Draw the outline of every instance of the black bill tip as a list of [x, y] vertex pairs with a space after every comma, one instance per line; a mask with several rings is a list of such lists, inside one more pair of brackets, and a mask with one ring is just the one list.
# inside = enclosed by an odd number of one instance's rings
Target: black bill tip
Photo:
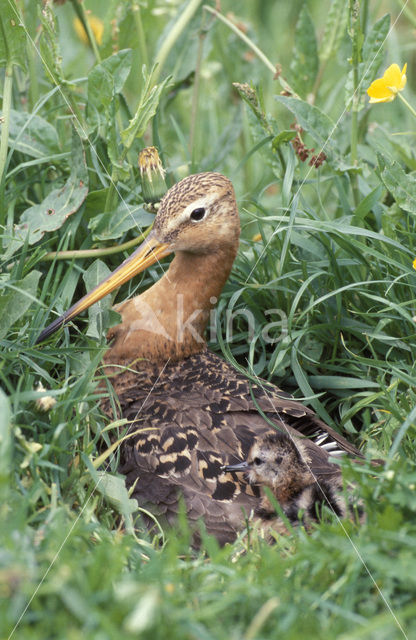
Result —
[[240, 472], [245, 471], [249, 469], [249, 464], [246, 462], [248, 461], [244, 461], [239, 463], [230, 465], [226, 465], [222, 467], [221, 466], [222, 471], [228, 472], [235, 471]]
[[65, 315], [56, 319], [43, 330], [39, 335], [35, 342], [35, 346], [36, 345], [42, 342], [48, 338], [54, 333], [62, 326], [66, 323], [66, 319]]

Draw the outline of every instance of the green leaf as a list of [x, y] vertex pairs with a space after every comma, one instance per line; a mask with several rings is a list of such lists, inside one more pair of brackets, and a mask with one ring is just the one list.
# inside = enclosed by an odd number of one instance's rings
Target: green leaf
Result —
[[335, 376], [327, 375], [310, 375], [308, 378], [314, 389], [338, 389], [345, 390], [360, 389], [379, 388], [379, 383], [366, 378], [364, 379], [355, 378], [347, 376], [333, 375]]
[[11, 414], [9, 402], [7, 397], [0, 387], [0, 491], [3, 485], [7, 483], [9, 475], [11, 460], [12, 439], [11, 436], [11, 426], [10, 422]]
[[291, 367], [296, 380], [296, 382], [305, 397], [309, 397], [311, 405], [321, 418], [329, 425], [333, 424], [331, 418], [317, 397], [313, 397], [315, 396], [314, 392], [309, 383], [306, 375], [299, 363], [297, 353], [295, 348], [291, 348]]
[[96, 65], [89, 74], [88, 79], [88, 108], [90, 112], [92, 107], [94, 107], [99, 111], [104, 111], [109, 105], [114, 94], [114, 81], [107, 69], [101, 65]]
[[100, 66], [102, 66], [112, 76], [114, 88], [114, 93], [117, 94], [121, 92], [130, 73], [133, 59], [133, 53], [131, 49], [123, 49], [114, 54], [101, 62]]
[[[105, 329], [109, 322], [109, 312], [112, 306], [112, 295], [107, 295], [95, 304], [90, 307], [88, 311], [89, 319], [89, 323], [87, 335], [93, 338], [98, 339], [103, 336]], [[90, 265], [83, 275], [83, 279], [85, 283], [87, 291], [90, 291], [103, 281], [112, 272], [102, 260], [97, 259]]]
[[138, 504], [136, 500], [130, 498], [126, 487], [125, 478], [113, 475], [107, 472], [97, 471], [96, 475], [98, 479], [96, 482], [96, 488], [124, 518], [126, 527], [128, 531], [134, 531], [132, 514], [138, 511]]
[[107, 188], [90, 191], [87, 196], [85, 202], [85, 207], [84, 211], [83, 220], [89, 220], [98, 214], [101, 214], [104, 210], [109, 190], [109, 186]]
[[3, 286], [6, 293], [0, 295], [0, 338], [4, 338], [9, 330], [14, 324], [18, 320], [24, 315], [29, 308], [37, 299], [37, 288], [41, 273], [37, 271], [31, 271], [24, 279], [12, 282], [10, 281], [3, 282]]
[[338, 49], [346, 30], [348, 14], [348, 3], [343, 0], [332, 0], [326, 22], [320, 46], [320, 58], [322, 62], [326, 61], [335, 54]]
[[107, 240], [120, 238], [125, 232], [135, 227], [140, 229], [151, 224], [154, 219], [154, 215], [150, 213], [140, 206], [130, 207], [122, 202], [116, 211], [100, 214], [91, 219], [88, 226], [93, 231], [93, 240]]
[[15, 236], [8, 245], [6, 257], [10, 257], [25, 241], [29, 234], [28, 243], [33, 244], [41, 239], [46, 232], [54, 231], [62, 226], [68, 217], [79, 209], [85, 199], [88, 192], [88, 174], [82, 144], [77, 134], [73, 131], [71, 158], [71, 173], [66, 183], [61, 188], [52, 190], [41, 203], [31, 206], [22, 215], [18, 224], [14, 229]]
[[373, 209], [374, 205], [380, 202], [382, 191], [381, 185], [378, 185], [375, 189], [370, 192], [359, 204], [353, 214], [358, 218], [362, 220], [366, 217], [367, 213]]
[[[362, 52], [362, 61], [358, 66], [358, 73], [359, 83], [356, 90], [359, 94], [360, 98], [358, 105], [359, 110], [365, 107], [366, 99], [366, 91], [376, 76], [384, 55], [383, 43], [385, 42], [390, 26], [390, 15], [386, 14], [380, 19], [375, 24], [367, 36], [363, 45]], [[346, 104], [350, 105], [354, 91], [353, 71], [351, 70], [347, 76], [346, 87]]]
[[297, 98], [282, 96], [279, 95], [274, 98], [283, 104], [295, 115], [297, 122], [301, 125], [304, 130], [308, 132], [318, 146], [316, 153], [323, 151], [326, 154], [328, 162], [338, 171], [343, 172], [354, 168], [345, 164], [342, 154], [340, 154], [338, 144], [334, 137], [336, 130], [336, 125], [332, 120], [317, 107]]
[[107, 112], [107, 120], [109, 124], [106, 128], [105, 137], [107, 144], [107, 152], [113, 168], [112, 178], [114, 182], [121, 180], [128, 180], [130, 173], [130, 168], [126, 159], [120, 154], [119, 147], [119, 139], [118, 130], [116, 126], [116, 105], [114, 99], [109, 106]]
[[121, 132], [121, 136], [126, 149], [130, 148], [135, 138], [143, 136], [148, 124], [155, 114], [163, 91], [170, 82], [170, 77], [168, 77], [159, 84], [151, 87], [152, 71], [148, 77], [144, 67], [143, 72], [144, 86], [136, 112], [128, 127]]
[[272, 146], [273, 150], [275, 150], [280, 146], [285, 143], [290, 142], [297, 134], [297, 132], [293, 130], [282, 130], [278, 135], [273, 138], [272, 142]]
[[381, 63], [384, 57], [384, 51], [383, 46], [390, 28], [390, 14], [386, 14], [376, 22], [365, 39], [362, 50], [362, 61], [368, 67], [364, 77], [370, 82], [374, 79]]
[[58, 24], [50, 3], [43, 3], [42, 8], [39, 7], [38, 13], [42, 27], [41, 36], [39, 42], [40, 55], [42, 60], [44, 70], [49, 77], [53, 84], [66, 83], [65, 79], [62, 73], [62, 59], [58, 39], [58, 32], [59, 34]]
[[39, 158], [60, 152], [60, 147], [56, 128], [40, 116], [21, 111], [11, 110], [9, 134], [9, 146], [14, 148], [18, 151], [35, 158]]
[[384, 160], [380, 154], [378, 158], [381, 171], [381, 178], [385, 186], [399, 206], [406, 211], [416, 215], [416, 178], [412, 175], [406, 174], [399, 164], [393, 161], [386, 165]]
[[306, 98], [307, 94], [312, 90], [318, 70], [319, 64], [314, 25], [305, 3], [302, 8], [296, 25], [294, 50], [290, 67], [291, 75], [291, 83], [298, 94]]
[[17, 9], [15, 0], [0, 0], [0, 66], [6, 66], [14, 63], [24, 69], [26, 68], [26, 38], [24, 28], [19, 13]]
[[88, 77], [88, 104], [92, 104], [98, 109], [107, 108], [115, 94], [120, 93], [131, 70], [132, 58], [132, 49], [124, 49], [107, 58], [93, 68]]

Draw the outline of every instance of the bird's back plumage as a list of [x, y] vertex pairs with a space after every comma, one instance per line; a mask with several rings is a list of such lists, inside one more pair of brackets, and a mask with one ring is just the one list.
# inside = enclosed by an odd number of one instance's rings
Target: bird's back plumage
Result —
[[329, 476], [337, 472], [337, 467], [329, 462], [329, 452], [314, 443], [324, 440], [334, 448], [356, 454], [357, 450], [341, 436], [322, 423], [314, 413], [268, 382], [252, 383], [221, 358], [207, 350], [166, 367], [162, 371], [145, 369], [132, 374], [124, 389], [118, 391], [123, 417], [130, 421], [129, 434], [136, 433], [122, 444], [122, 473], [126, 475], [128, 487], [133, 487], [132, 495], [142, 507], [150, 508], [153, 514], [174, 525], [179, 507], [178, 496], [183, 496], [189, 521], [195, 524], [202, 518], [208, 531], [222, 543], [233, 540], [244, 525], [244, 511], [248, 515], [259, 505], [259, 489], [248, 483], [244, 474], [222, 472], [223, 466], [245, 458], [256, 439], [276, 427], [297, 437], [301, 436], [313, 473], [319, 477]]

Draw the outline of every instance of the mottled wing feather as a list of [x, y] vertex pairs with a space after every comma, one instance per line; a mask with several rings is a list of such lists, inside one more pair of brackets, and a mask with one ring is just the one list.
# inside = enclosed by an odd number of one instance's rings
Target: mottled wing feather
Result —
[[[121, 471], [126, 475], [128, 487], [134, 486], [133, 495], [141, 506], [148, 508], [156, 515], [165, 517], [168, 523], [173, 524], [178, 512], [178, 496], [183, 494], [189, 519], [194, 522], [203, 517], [207, 530], [223, 542], [234, 539], [237, 533], [244, 525], [244, 511], [248, 516], [258, 504], [258, 489], [247, 484], [244, 474], [224, 473], [220, 467], [245, 458], [256, 437], [273, 429], [259, 413], [256, 404], [278, 428], [288, 431], [296, 437], [311, 436], [317, 433], [327, 432], [340, 447], [350, 453], [358, 454], [357, 450], [341, 436], [321, 422], [312, 411], [268, 383], [264, 383], [264, 387], [251, 383], [222, 359], [207, 350], [180, 363], [166, 367], [162, 376], [151, 375], [147, 378], [140, 372], [136, 378], [131, 378], [119, 395], [123, 416], [132, 421], [130, 432], [140, 430], [138, 434], [123, 443]], [[338, 473], [337, 468], [328, 462], [328, 454], [310, 439], [303, 437], [302, 441], [315, 475], [330, 476]]]

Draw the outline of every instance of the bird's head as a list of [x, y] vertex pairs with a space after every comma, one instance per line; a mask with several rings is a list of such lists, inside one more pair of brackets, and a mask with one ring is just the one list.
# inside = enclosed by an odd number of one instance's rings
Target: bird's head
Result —
[[252, 446], [248, 454], [246, 461], [235, 465], [228, 465], [223, 469], [226, 471], [246, 471], [250, 483], [264, 485], [273, 489], [289, 482], [298, 474], [303, 474], [307, 469], [307, 465], [303, 459], [300, 451], [290, 436], [284, 433], [276, 431], [258, 439]]
[[41, 342], [51, 335], [64, 324], [156, 262], [174, 252], [185, 252], [207, 254], [222, 251], [237, 250], [240, 228], [239, 218], [232, 183], [223, 175], [216, 173], [202, 173], [189, 176], [173, 186], [162, 199], [152, 230], [143, 243], [114, 271], [91, 291], [42, 331], [36, 342]]
[[224, 248], [237, 246], [240, 230], [240, 226], [234, 191], [232, 184], [226, 177], [217, 173], [204, 173], [189, 176], [173, 186], [162, 199], [159, 210], [153, 225], [152, 236], [155, 241], [165, 245], [172, 251], [187, 251], [193, 253], [210, 253]]

